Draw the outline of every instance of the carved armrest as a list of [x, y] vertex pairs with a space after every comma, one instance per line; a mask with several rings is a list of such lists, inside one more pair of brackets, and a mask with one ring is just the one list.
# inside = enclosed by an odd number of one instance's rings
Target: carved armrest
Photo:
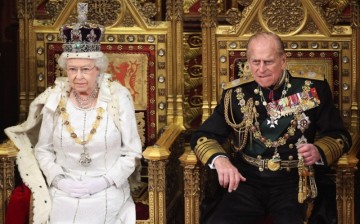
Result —
[[4, 223], [5, 221], [5, 216], [6, 208], [9, 202], [11, 194], [15, 186], [15, 182], [14, 171], [17, 149], [13, 142], [9, 140], [8, 140], [4, 143], [0, 144], [0, 185], [1, 191], [0, 198], [1, 202], [0, 213], [0, 223]]
[[168, 161], [169, 157], [171, 153], [170, 149], [182, 132], [184, 130], [182, 126], [175, 124], [168, 126], [168, 127], [156, 142], [153, 146], [148, 146], [143, 153], [144, 158], [148, 161], [148, 185], [149, 207], [149, 223], [163, 224], [166, 223], [166, 165]]
[[354, 196], [355, 198], [354, 190], [355, 184], [354, 177], [357, 170], [358, 160], [357, 156], [359, 152], [360, 148], [360, 135], [356, 133], [353, 137], [353, 144], [349, 152], [341, 156], [337, 162], [334, 166], [336, 173], [336, 194], [338, 218], [338, 223], [355, 223], [355, 216], [354, 209], [355, 211]]

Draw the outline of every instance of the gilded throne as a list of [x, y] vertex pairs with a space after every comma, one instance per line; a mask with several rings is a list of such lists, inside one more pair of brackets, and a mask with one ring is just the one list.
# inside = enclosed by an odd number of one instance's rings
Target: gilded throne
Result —
[[[141, 223], [199, 223], [200, 211], [200, 202], [205, 191], [203, 184], [203, 168], [186, 143], [188, 135], [210, 114], [216, 105], [222, 90], [222, 84], [243, 76], [235, 67], [244, 62], [246, 41], [251, 34], [260, 30], [268, 30], [280, 34], [285, 42], [291, 69], [300, 73], [315, 73], [326, 76], [331, 81], [334, 98], [353, 137], [354, 143], [350, 152], [342, 157], [333, 168], [335, 172], [338, 223], [355, 223], [355, 206], [354, 181], [358, 160], [356, 156], [360, 147], [359, 138], [359, 99], [357, 83], [359, 62], [356, 56], [360, 54], [359, 45], [359, 1], [314, 0], [234, 1], [194, 0], [146, 1], [107, 0], [109, 1], [80, 1], [89, 3], [90, 14], [89, 18], [105, 25], [106, 29], [102, 50], [108, 54], [112, 61], [109, 71], [115, 74], [117, 79], [132, 91], [135, 101], [140, 134], [142, 138], [144, 149], [142, 177], [147, 187], [141, 187], [135, 193], [139, 201], [148, 205], [149, 216], [136, 222]], [[25, 120], [29, 103], [58, 77], [63, 75], [56, 66], [55, 60], [61, 50], [61, 42], [58, 37], [58, 28], [66, 22], [73, 22], [76, 17], [76, 1], [17, 1], [20, 39], [19, 47], [20, 55], [19, 61], [20, 91], [19, 96], [20, 120]], [[5, 217], [5, 211], [14, 183], [14, 164], [16, 150], [11, 143], [1, 144], [2, 222]], [[302, 67], [298, 61], [307, 61], [309, 68]], [[136, 76], [135, 82], [130, 82], [131, 74]], [[287, 12], [292, 12], [290, 18]]]
[[[142, 161], [141, 178], [142, 183], [133, 187], [132, 192], [137, 205], [137, 223], [165, 223], [167, 217], [171, 218], [172, 212], [166, 213], [171, 210], [179, 210], [181, 196], [177, 191], [180, 185], [177, 180], [179, 164], [176, 160], [180, 156], [184, 139], [179, 137], [183, 129], [181, 122], [181, 106], [176, 105], [177, 98], [182, 97], [176, 88], [181, 79], [175, 77], [182, 68], [174, 64], [173, 53], [180, 43], [179, 38], [179, 32], [171, 26], [171, 21], [155, 21], [163, 16], [156, 9], [161, 3], [118, 0], [115, 1], [47, 1], [17, 2], [20, 41], [19, 46], [20, 88], [19, 101], [20, 110], [19, 121], [25, 120], [30, 102], [39, 94], [52, 85], [57, 77], [66, 76], [56, 63], [57, 59], [62, 51], [62, 41], [59, 36], [59, 29], [63, 24], [76, 22], [77, 14], [77, 2], [83, 2], [88, 4], [88, 20], [102, 24], [107, 28], [102, 43], [101, 49], [108, 57], [110, 62], [108, 72], [113, 74], [113, 78], [129, 89], [134, 101], [135, 110], [139, 134], [143, 145], [144, 157]], [[14, 172], [15, 158], [18, 150], [10, 141], [1, 145], [1, 165], [4, 171], [1, 175], [2, 191], [1, 202], [1, 222], [4, 222], [6, 210], [15, 182]], [[168, 15], [177, 12], [174, 3], [168, 3]], [[171, 180], [171, 190], [165, 190], [166, 179]], [[176, 161], [170, 165], [165, 165], [168, 160]], [[30, 220], [37, 222], [31, 218], [32, 209], [30, 204]], [[168, 179], [165, 173], [173, 173]]]
[[[207, 118], [215, 107], [221, 95], [223, 84], [236, 79], [246, 80], [248, 74], [243, 72], [246, 56], [245, 50], [248, 38], [258, 31], [270, 31], [278, 34], [283, 38], [287, 54], [289, 70], [294, 74], [301, 76], [323, 76], [330, 82], [333, 94], [333, 99], [339, 109], [344, 120], [352, 135], [353, 145], [349, 153], [343, 155], [331, 168], [331, 177], [336, 192], [334, 197], [336, 201], [337, 223], [356, 223], [355, 215], [357, 196], [354, 186], [356, 182], [355, 175], [357, 175], [359, 146], [359, 113], [358, 109], [359, 99], [357, 83], [359, 62], [355, 59], [359, 53], [358, 1], [313, 1], [309, 0], [297, 1], [232, 1], [222, 5], [212, 1], [201, 1], [202, 18], [202, 68], [201, 85], [193, 88], [202, 88], [202, 122]], [[182, 158], [185, 165], [184, 174], [185, 190], [185, 219], [186, 223], [199, 223], [199, 217], [201, 213], [199, 208], [200, 202], [206, 194], [212, 193], [206, 180], [212, 177], [204, 178], [204, 168], [190, 150], [186, 150]], [[199, 77], [191, 77], [193, 83]]]

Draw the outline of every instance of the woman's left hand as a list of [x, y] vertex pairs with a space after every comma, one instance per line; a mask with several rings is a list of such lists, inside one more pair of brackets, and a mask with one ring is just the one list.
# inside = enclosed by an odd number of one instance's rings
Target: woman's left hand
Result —
[[95, 178], [92, 179], [84, 180], [82, 183], [85, 188], [87, 188], [90, 194], [91, 195], [92, 195], [106, 189], [106, 188], [110, 187], [113, 183], [113, 182], [111, 183], [109, 179], [104, 176]]

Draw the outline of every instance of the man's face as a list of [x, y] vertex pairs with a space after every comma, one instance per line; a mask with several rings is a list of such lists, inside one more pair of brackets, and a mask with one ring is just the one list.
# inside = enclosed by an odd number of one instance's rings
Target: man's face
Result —
[[280, 55], [278, 52], [278, 48], [275, 41], [271, 38], [258, 37], [251, 42], [249, 46], [249, 51], [248, 60], [251, 71], [255, 81], [262, 87], [269, 87], [276, 84], [286, 67], [286, 55], [284, 54]]

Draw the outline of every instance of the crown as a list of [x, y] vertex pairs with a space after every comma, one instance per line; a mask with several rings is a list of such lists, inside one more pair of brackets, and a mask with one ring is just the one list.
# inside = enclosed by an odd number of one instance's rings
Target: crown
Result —
[[93, 58], [98, 57], [103, 55], [100, 48], [100, 42], [105, 31], [104, 27], [98, 24], [91, 23], [87, 22], [88, 7], [87, 3], [78, 3], [77, 7], [78, 17], [78, 23], [70, 25], [66, 24], [60, 28], [60, 36], [64, 42], [63, 47], [63, 51], [67, 56], [68, 58], [72, 57], [76, 57], [83, 58], [81, 57]]

